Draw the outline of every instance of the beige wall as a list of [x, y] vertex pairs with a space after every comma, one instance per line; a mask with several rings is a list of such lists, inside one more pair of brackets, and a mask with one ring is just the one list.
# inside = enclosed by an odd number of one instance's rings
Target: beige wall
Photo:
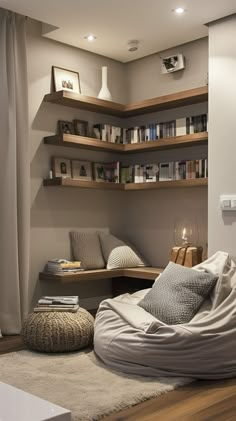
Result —
[[[204, 85], [206, 80], [207, 66], [207, 40], [203, 39], [183, 46], [177, 51], [186, 54], [187, 62], [186, 70], [182, 74], [160, 76], [158, 54], [128, 64], [124, 64], [41, 37], [40, 32], [41, 28], [39, 23], [29, 20], [27, 43], [28, 51], [30, 120], [32, 208], [31, 218], [31, 293], [35, 301], [41, 293], [80, 294], [81, 304], [88, 308], [96, 307], [100, 299], [111, 293], [110, 284], [108, 280], [64, 286], [38, 282], [38, 272], [42, 270], [47, 259], [59, 257], [70, 258], [69, 231], [73, 229], [99, 229], [109, 230], [118, 235], [128, 235], [137, 245], [152, 265], [166, 265], [173, 242], [173, 230], [176, 218], [191, 215], [199, 224], [201, 245], [206, 243], [207, 212], [207, 189], [171, 190], [147, 192], [115, 192], [84, 190], [69, 188], [43, 188], [42, 178], [48, 176], [51, 156], [85, 159], [93, 161], [106, 161], [119, 160], [120, 156], [100, 152], [43, 145], [43, 137], [55, 133], [57, 120], [71, 120], [77, 118], [88, 120], [91, 128], [95, 122], [108, 122], [121, 125], [140, 124], [144, 122], [163, 121], [180, 116], [196, 114], [207, 111], [206, 103], [142, 117], [123, 122], [114, 118], [42, 102], [43, 96], [50, 91], [51, 81], [51, 66], [55, 65], [79, 71], [83, 95], [97, 96], [101, 85], [101, 65], [107, 65], [109, 69], [109, 85], [114, 101], [124, 103]], [[182, 150], [138, 155], [123, 159], [127, 162], [154, 162], [162, 160], [176, 160], [206, 157], [207, 152], [206, 148], [186, 148]]]
[[210, 158], [209, 175], [209, 252], [213, 253], [218, 250], [228, 251], [235, 260], [236, 257], [236, 212], [222, 212], [219, 203], [220, 195], [225, 194], [236, 194], [236, 163], [235, 154], [236, 150], [235, 135], [236, 86], [235, 79], [236, 53], [235, 41], [236, 34], [236, 15], [217, 21], [209, 26], [209, 79], [210, 83], [209, 90], [209, 120], [210, 124], [209, 131], [210, 135], [209, 140], [209, 160]]
[[[128, 63], [126, 68], [128, 87], [128, 102], [134, 102], [145, 99], [172, 93], [206, 85], [207, 81], [208, 63], [208, 38], [204, 38], [170, 49], [162, 51], [139, 60]], [[182, 53], [185, 57], [186, 65], [184, 71], [180, 71], [170, 74], [161, 74], [161, 61], [160, 57], [165, 57], [178, 53]]]
[[[39, 22], [29, 20], [27, 42], [29, 81], [30, 135], [31, 145], [31, 195], [32, 199], [31, 222], [31, 294], [36, 300], [41, 293], [78, 293], [88, 308], [98, 305], [92, 297], [88, 302], [87, 297], [105, 296], [110, 295], [110, 282], [106, 280], [67, 287], [54, 285], [47, 285], [38, 282], [38, 274], [43, 268], [48, 259], [60, 257], [70, 258], [69, 231], [79, 229], [109, 229], [118, 234], [120, 233], [120, 219], [123, 199], [122, 192], [81, 190], [77, 189], [49, 188], [43, 188], [42, 183], [43, 178], [49, 175], [51, 156], [74, 158], [96, 161], [111, 161], [119, 157], [105, 153], [44, 145], [42, 137], [55, 133], [58, 119], [71, 121], [75, 118], [88, 120], [91, 128], [95, 122], [107, 122], [107, 116], [95, 114], [42, 102], [44, 95], [50, 91], [51, 79], [51, 66], [55, 65], [72, 69], [79, 70], [81, 82], [82, 94], [96, 96], [99, 92], [101, 81], [101, 66], [105, 64], [109, 66], [109, 85], [115, 101], [125, 103], [126, 99], [124, 68], [121, 63], [46, 39], [40, 36], [41, 26]], [[108, 121], [120, 124], [120, 120], [110, 117]]]

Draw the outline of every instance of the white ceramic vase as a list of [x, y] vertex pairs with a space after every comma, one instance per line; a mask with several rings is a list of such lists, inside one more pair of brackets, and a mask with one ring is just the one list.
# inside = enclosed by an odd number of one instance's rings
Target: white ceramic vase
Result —
[[100, 91], [97, 97], [97, 98], [106, 100], [111, 101], [112, 101], [112, 97], [108, 87], [108, 70], [107, 66], [102, 66], [102, 86]]

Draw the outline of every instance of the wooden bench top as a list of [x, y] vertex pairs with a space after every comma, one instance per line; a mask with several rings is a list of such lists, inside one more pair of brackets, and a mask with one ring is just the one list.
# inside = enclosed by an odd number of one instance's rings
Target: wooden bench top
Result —
[[76, 273], [57, 273], [55, 274], [47, 272], [39, 272], [39, 280], [50, 280], [57, 281], [61, 283], [71, 283], [89, 280], [98, 280], [111, 278], [122, 277], [138, 278], [140, 279], [155, 280], [158, 275], [163, 272], [164, 268], [150, 267], [137, 267], [139, 268], [110, 269], [104, 269], [92, 270], [80, 271]]

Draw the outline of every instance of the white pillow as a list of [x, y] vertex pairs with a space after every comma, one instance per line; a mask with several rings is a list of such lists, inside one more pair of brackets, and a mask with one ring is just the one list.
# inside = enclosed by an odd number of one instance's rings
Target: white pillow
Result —
[[145, 266], [144, 259], [134, 251], [132, 247], [116, 237], [112, 235], [99, 232], [100, 241], [103, 255], [105, 261], [108, 269], [123, 268], [134, 267]]

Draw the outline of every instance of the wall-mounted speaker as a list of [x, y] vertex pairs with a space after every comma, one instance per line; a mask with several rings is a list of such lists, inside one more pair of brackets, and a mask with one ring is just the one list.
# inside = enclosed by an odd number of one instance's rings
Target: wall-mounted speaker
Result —
[[180, 70], [184, 69], [185, 65], [184, 61], [184, 57], [183, 54], [178, 54], [163, 58], [161, 56], [161, 71], [163, 74], [170, 73]]

